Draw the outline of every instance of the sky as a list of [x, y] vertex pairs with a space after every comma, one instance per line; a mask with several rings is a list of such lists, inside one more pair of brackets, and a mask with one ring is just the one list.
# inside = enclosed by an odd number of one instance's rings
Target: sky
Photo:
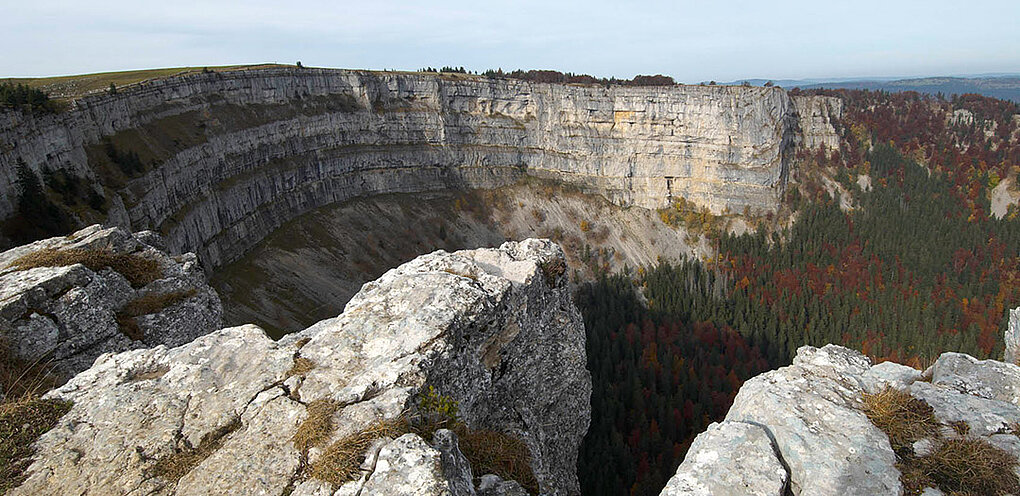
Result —
[[387, 0], [331, 1], [309, 0], [88, 0], [0, 0], [0, 76], [42, 76], [162, 67], [209, 66], [274, 62], [326, 67], [413, 70], [423, 67], [460, 66], [476, 71], [492, 68], [554, 69], [603, 77], [630, 77], [637, 74], [667, 74], [682, 82], [727, 81], [749, 78], [782, 79], [933, 76], [1010, 72], [1020, 72], [1020, 0], [923, 1], [883, 0], [748, 1], [504, 0], [444, 1]]

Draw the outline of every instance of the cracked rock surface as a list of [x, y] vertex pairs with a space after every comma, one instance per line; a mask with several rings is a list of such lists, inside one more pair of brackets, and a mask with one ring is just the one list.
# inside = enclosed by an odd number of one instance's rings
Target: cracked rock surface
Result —
[[[158, 236], [150, 232], [132, 234], [122, 229], [93, 225], [66, 236], [45, 239], [0, 253], [0, 331], [14, 356], [30, 363], [37, 360], [46, 361], [59, 373], [69, 376], [89, 368], [100, 354], [161, 345], [179, 346], [222, 326], [222, 305], [216, 293], [208, 284], [195, 255], [191, 253], [172, 257], [163, 251]], [[10, 266], [15, 260], [42, 250], [98, 250], [152, 260], [158, 264], [161, 277], [141, 287], [133, 287], [125, 276], [109, 268], [94, 270], [80, 264], [19, 270]], [[175, 293], [186, 294], [186, 298], [153, 312], [133, 317], [141, 336], [135, 340], [122, 332], [117, 321], [117, 312], [135, 299]]]
[[[413, 433], [376, 443], [366, 457], [361, 478], [338, 487], [309, 478], [306, 469], [330, 442], [364, 429], [378, 420], [394, 418], [416, 402], [417, 393], [426, 385], [458, 402], [462, 421], [470, 427], [498, 430], [521, 438], [532, 452], [532, 467], [544, 494], [577, 494], [576, 455], [590, 418], [591, 381], [585, 366], [583, 325], [566, 286], [561, 249], [549, 241], [528, 240], [491, 249], [425, 255], [389, 272], [363, 288], [339, 315], [275, 343], [254, 325], [221, 329], [176, 349], [163, 346], [100, 356], [95, 365], [48, 395], [73, 401], [72, 410], [37, 442], [37, 455], [24, 484], [11, 492], [18, 495], [117, 494], [472, 494], [482, 486], [504, 488], [487, 494], [514, 494], [513, 485], [487, 479], [475, 481], [459, 453], [456, 436], [437, 434], [433, 447]], [[309, 402], [332, 399], [337, 405], [330, 439], [304, 454], [294, 446], [293, 435], [308, 415]], [[178, 452], [202, 453], [177, 481], [156, 469], [160, 462]], [[307, 365], [303, 370], [294, 367], [297, 358]]]
[[694, 440], [684, 461], [662, 491], [663, 496], [687, 495], [696, 496], [736, 495], [759, 496], [783, 496], [788, 476], [775, 451], [767, 432], [761, 427], [748, 423], [728, 422], [714, 423]]

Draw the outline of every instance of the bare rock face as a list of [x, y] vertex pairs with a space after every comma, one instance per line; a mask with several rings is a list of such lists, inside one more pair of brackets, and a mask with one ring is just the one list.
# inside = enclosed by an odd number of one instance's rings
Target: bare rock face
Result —
[[[413, 409], [424, 385], [458, 402], [461, 420], [469, 426], [505, 432], [520, 438], [530, 448], [533, 470], [544, 494], [577, 494], [576, 455], [590, 418], [591, 379], [585, 367], [583, 326], [566, 287], [562, 251], [549, 241], [529, 240], [501, 247], [421, 256], [368, 284], [349, 302], [343, 314], [274, 343], [255, 325], [219, 330], [178, 348], [161, 347], [100, 356], [95, 365], [48, 395], [74, 402], [71, 411], [37, 442], [37, 455], [24, 484], [12, 492], [19, 495], [70, 494], [471, 494], [480, 489], [458, 449], [456, 435], [438, 432], [431, 446], [415, 433], [380, 439], [367, 451], [359, 479], [337, 486], [309, 477], [308, 466], [321, 458], [328, 444]], [[327, 439], [303, 453], [294, 444], [295, 435], [309, 416], [309, 404], [326, 400], [336, 405]], [[189, 463], [173, 463], [176, 472], [166, 470], [168, 461], [185, 453]]]
[[788, 474], [777, 455], [766, 430], [759, 426], [747, 423], [726, 421], [722, 423], [714, 423], [694, 440], [684, 461], [661, 493], [662, 496], [783, 496], [786, 489]]
[[509, 79], [340, 70], [271, 68], [174, 77], [120, 89], [116, 95], [97, 95], [79, 99], [69, 112], [47, 117], [0, 110], [0, 220], [14, 214], [17, 203], [17, 162], [33, 170], [58, 169], [92, 184], [101, 183], [99, 170], [118, 176], [105, 142], [121, 153], [138, 152], [146, 170], [107, 187], [114, 192], [105, 221], [163, 233], [172, 251], [195, 251], [211, 269], [231, 261], [288, 220], [317, 207], [375, 194], [505, 186], [528, 175], [557, 179], [601, 194], [618, 204], [657, 208], [680, 196], [714, 211], [775, 210], [788, 177], [796, 144], [815, 148], [838, 144], [839, 99], [824, 97], [792, 97], [780, 88], [716, 86], [613, 87], [532, 83]]
[[[162, 251], [159, 238], [152, 233], [131, 234], [119, 228], [105, 228], [95, 225], [66, 236], [43, 240], [0, 253], [0, 332], [14, 357], [29, 362], [49, 362], [57, 372], [72, 375], [89, 367], [100, 354], [158, 345], [179, 346], [220, 327], [222, 310], [219, 298], [208, 284], [194, 254], [172, 257]], [[139, 278], [134, 269], [126, 275], [111, 267], [87, 266], [81, 263], [60, 266], [55, 263], [21, 270], [17, 262], [45, 255], [62, 261], [72, 253], [93, 257], [125, 257], [127, 266], [136, 261], [148, 262], [151, 273]]]
[[1020, 308], [1016, 308], [1009, 311], [1009, 315], [1007, 329], [1004, 334], [1005, 351], [1004, 362], [1014, 364], [1020, 364]]

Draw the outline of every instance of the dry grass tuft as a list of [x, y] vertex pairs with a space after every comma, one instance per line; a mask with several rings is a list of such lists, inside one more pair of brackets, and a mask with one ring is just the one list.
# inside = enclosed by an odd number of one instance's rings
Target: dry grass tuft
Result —
[[969, 433], [970, 429], [969, 425], [966, 421], [960, 420], [958, 421], [950, 422], [949, 424], [954, 430], [957, 434], [961, 436], [965, 436]]
[[197, 290], [193, 289], [182, 291], [161, 294], [147, 294], [130, 302], [123, 307], [119, 312], [133, 316], [138, 316], [156, 313], [182, 302], [192, 297], [197, 294]]
[[128, 303], [116, 313], [115, 317], [120, 331], [132, 340], [141, 341], [145, 336], [135, 318], [139, 316], [156, 313], [191, 298], [198, 292], [194, 289], [187, 290], [163, 294], [147, 294]]
[[311, 338], [307, 337], [303, 337], [298, 340], [295, 344], [298, 350], [302, 348], [306, 345], [311, 341]]
[[64, 250], [50, 249], [45, 249], [27, 254], [13, 261], [9, 266], [20, 270], [24, 270], [40, 267], [55, 267], [82, 264], [94, 271], [109, 268], [121, 274], [130, 282], [133, 287], [142, 287], [162, 277], [162, 272], [157, 261], [131, 254], [120, 254], [107, 250], [73, 249]]
[[21, 399], [0, 405], [0, 494], [5, 492], [23, 483], [25, 476], [24, 471], [28, 468], [35, 451], [32, 445], [40, 436], [54, 427], [60, 418], [70, 410], [72, 403], [58, 400], [42, 400], [37, 397], [26, 396]]
[[310, 359], [303, 357], [296, 357], [292, 366], [286, 374], [286, 377], [296, 376], [303, 376], [316, 367], [316, 364]]
[[325, 449], [323, 453], [315, 463], [311, 465], [309, 473], [313, 478], [333, 484], [337, 486], [357, 479], [361, 472], [360, 468], [365, 459], [365, 453], [374, 441], [383, 437], [396, 438], [410, 431], [410, 424], [404, 416], [399, 418], [380, 421], [373, 424], [366, 429], [338, 440]]
[[297, 430], [293, 438], [293, 442], [296, 448], [303, 453], [307, 453], [308, 449], [319, 445], [327, 440], [334, 431], [333, 416], [340, 406], [332, 399], [320, 399], [307, 404], [307, 416]]
[[[524, 442], [512, 435], [495, 431], [472, 429], [457, 419], [457, 403], [448, 397], [440, 394], [431, 385], [421, 393], [417, 414], [405, 414], [393, 419], [378, 421], [362, 431], [346, 436], [328, 446], [320, 457], [308, 468], [308, 476], [338, 486], [357, 479], [360, 475], [366, 452], [375, 441], [383, 437], [396, 438], [410, 432], [430, 441], [436, 429], [447, 428], [457, 433], [460, 448], [477, 474], [494, 473], [507, 480], [515, 480], [532, 494], [538, 494], [539, 485], [531, 467], [530, 451]], [[332, 417], [337, 405], [330, 400], [319, 400], [308, 405], [309, 415], [294, 438], [295, 446], [304, 452], [326, 440], [333, 431]]]
[[238, 429], [241, 425], [240, 418], [235, 418], [229, 423], [212, 432], [206, 434], [202, 439], [198, 447], [187, 447], [159, 459], [152, 468], [153, 474], [171, 482], [177, 482], [222, 446], [227, 436]]
[[555, 287], [559, 279], [566, 271], [566, 264], [561, 258], [555, 258], [554, 259], [546, 260], [539, 263], [539, 267], [545, 279], [547, 286], [551, 288]]
[[[897, 467], [901, 474], [900, 479], [906, 494], [917, 496], [927, 487], [937, 487], [947, 494], [958, 496], [980, 495], [997, 496], [1020, 493], [1020, 481], [1015, 472], [1017, 458], [982, 439], [966, 438], [943, 439], [931, 407], [924, 401], [913, 397], [908, 393], [887, 387], [879, 393], [864, 396], [864, 412], [874, 424], [887, 434], [897, 457]], [[913, 452], [912, 442], [929, 437], [936, 444], [930, 454], [918, 457]], [[965, 422], [953, 422], [949, 425], [962, 437], [968, 435], [969, 427]]]
[[458, 436], [461, 450], [469, 461], [475, 474], [495, 474], [506, 480], [515, 480], [531, 494], [537, 494], [540, 487], [531, 467], [531, 454], [526, 444], [520, 439], [508, 434], [490, 430], [472, 430], [459, 423], [453, 430]]
[[1020, 481], [1014, 471], [1017, 463], [1016, 457], [982, 439], [971, 439], [961, 438], [946, 440], [938, 445], [932, 453], [919, 459], [918, 463], [928, 478], [944, 491], [951, 494], [967, 494], [995, 496], [1020, 493]]
[[933, 409], [927, 403], [912, 396], [907, 392], [886, 386], [886, 388], [876, 394], [863, 394], [864, 412], [872, 422], [876, 426], [888, 435], [892, 449], [898, 453], [905, 452], [912, 452], [912, 444], [920, 439], [937, 436], [939, 425], [935, 418]]

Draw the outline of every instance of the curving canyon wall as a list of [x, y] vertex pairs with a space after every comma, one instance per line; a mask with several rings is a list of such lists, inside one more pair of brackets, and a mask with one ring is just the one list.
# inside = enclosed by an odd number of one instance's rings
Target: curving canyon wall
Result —
[[[467, 76], [315, 69], [275, 68], [182, 76], [139, 84], [116, 93], [79, 98], [72, 110], [57, 115], [32, 115], [9, 111], [0, 112], [0, 218], [10, 218], [17, 206], [16, 164], [21, 161], [34, 170], [64, 169], [105, 190], [108, 211], [102, 220], [81, 212], [82, 221], [100, 220], [136, 230], [153, 229], [164, 235], [171, 252], [197, 251], [207, 267], [214, 268], [235, 259], [284, 222], [314, 208], [369, 194], [503, 186], [528, 175], [557, 179], [595, 191], [620, 204], [657, 208], [680, 196], [716, 211], [775, 210], [786, 182], [795, 146], [837, 146], [841, 101], [825, 97], [792, 97], [780, 88], [709, 86], [644, 87], [557, 85]], [[121, 154], [135, 152], [146, 165], [145, 171], [127, 177], [111, 162], [109, 147]]]

